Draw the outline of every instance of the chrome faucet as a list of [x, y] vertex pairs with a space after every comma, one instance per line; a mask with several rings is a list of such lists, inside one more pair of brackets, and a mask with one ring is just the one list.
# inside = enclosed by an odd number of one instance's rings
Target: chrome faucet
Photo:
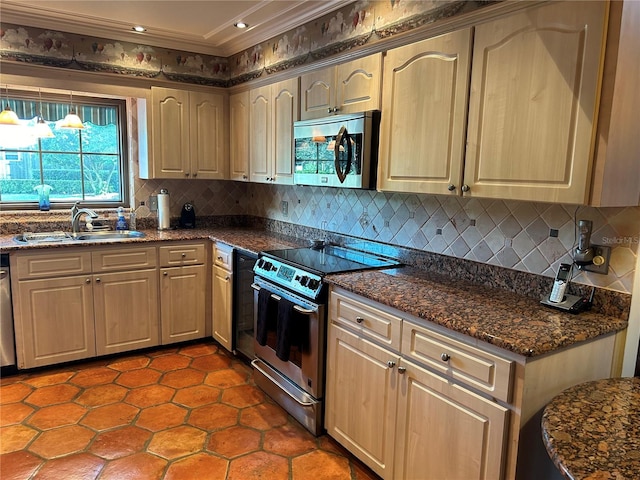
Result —
[[72, 233], [75, 234], [79, 232], [79, 224], [81, 216], [84, 214], [88, 215], [92, 219], [96, 219], [100, 216], [97, 213], [90, 209], [86, 208], [80, 208], [79, 202], [75, 202], [71, 209], [71, 219]]

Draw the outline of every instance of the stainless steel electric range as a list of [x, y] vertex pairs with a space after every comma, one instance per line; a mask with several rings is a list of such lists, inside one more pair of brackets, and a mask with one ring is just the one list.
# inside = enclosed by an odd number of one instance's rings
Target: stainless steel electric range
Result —
[[327, 321], [326, 308], [328, 287], [324, 280], [325, 274], [394, 267], [400, 265], [398, 261], [373, 255], [348, 248], [319, 243], [309, 248], [296, 248], [261, 252], [254, 267], [255, 339], [254, 380], [260, 387], [316, 436], [323, 431], [323, 404]]

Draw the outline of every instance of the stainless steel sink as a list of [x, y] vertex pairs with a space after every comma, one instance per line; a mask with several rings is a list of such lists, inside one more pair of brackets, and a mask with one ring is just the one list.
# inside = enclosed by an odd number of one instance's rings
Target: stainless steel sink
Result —
[[145, 237], [144, 233], [140, 231], [124, 230], [126, 231], [110, 231], [81, 232], [75, 233], [62, 231], [33, 233], [29, 232], [14, 236], [14, 241], [18, 243], [30, 244], [51, 243], [62, 243], [89, 241], [114, 241], [141, 238]]
[[110, 240], [124, 240], [128, 239], [141, 238], [145, 237], [144, 233], [140, 231], [125, 230], [121, 231], [109, 231], [87, 232], [83, 232], [75, 234], [72, 234], [72, 238], [76, 240], [85, 241]]

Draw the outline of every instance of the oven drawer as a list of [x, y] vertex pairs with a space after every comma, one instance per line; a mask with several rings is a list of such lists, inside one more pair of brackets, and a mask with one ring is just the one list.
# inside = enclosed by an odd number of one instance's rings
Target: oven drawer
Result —
[[332, 290], [330, 304], [330, 321], [344, 326], [355, 331], [363, 337], [372, 339], [397, 351], [400, 351], [402, 318], [382, 310], [368, 303], [364, 303], [357, 297], [344, 290]]
[[215, 265], [223, 268], [228, 271], [232, 271], [232, 257], [233, 247], [225, 244], [218, 242], [214, 244], [214, 261]]
[[402, 354], [444, 374], [489, 394], [495, 398], [506, 402], [510, 402], [510, 391], [513, 362], [431, 330], [423, 326], [405, 320], [403, 324], [402, 339]]

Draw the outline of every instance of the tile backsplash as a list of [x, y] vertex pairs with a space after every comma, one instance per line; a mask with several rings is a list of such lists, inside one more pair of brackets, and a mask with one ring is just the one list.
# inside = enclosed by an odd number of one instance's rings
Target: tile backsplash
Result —
[[248, 214], [285, 221], [367, 239], [552, 277], [561, 262], [571, 263], [571, 251], [576, 243], [574, 221], [584, 219], [593, 220], [592, 244], [612, 246], [609, 274], [605, 275], [588, 272], [578, 272], [573, 281], [627, 293], [631, 293], [640, 239], [640, 207], [616, 208], [597, 208], [581, 206], [415, 194], [388, 193], [320, 187], [276, 186], [253, 184], [248, 188]]

